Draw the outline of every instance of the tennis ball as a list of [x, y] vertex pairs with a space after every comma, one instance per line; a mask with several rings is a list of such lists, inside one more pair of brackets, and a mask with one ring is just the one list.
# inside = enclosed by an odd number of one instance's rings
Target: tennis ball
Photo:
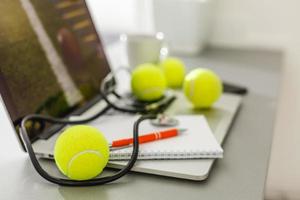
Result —
[[170, 58], [167, 58], [160, 63], [160, 67], [161, 67], [165, 75], [167, 82], [168, 87], [173, 88], [178, 88], [182, 86], [184, 80], [185, 74], [185, 66], [183, 62], [180, 59], [172, 57], [168, 57]]
[[145, 101], [152, 101], [160, 99], [163, 96], [167, 86], [166, 79], [161, 69], [155, 65], [148, 63], [147, 63], [137, 66], [137, 68], [133, 70], [131, 77], [131, 86], [133, 94], [135, 95], [138, 100]]
[[71, 179], [76, 180], [87, 180], [95, 177], [101, 173], [104, 168], [107, 164], [109, 157], [109, 149], [108, 144], [105, 138], [101, 132], [95, 128], [90, 126], [84, 125], [77, 125], [66, 129], [58, 138], [55, 145], [54, 152], [54, 156], [56, 164], [61, 172], [65, 175]]
[[222, 83], [219, 77], [212, 71], [208, 69], [200, 68], [199, 68], [192, 71], [186, 76], [184, 81], [183, 88], [185, 94], [187, 98], [191, 101], [195, 108], [207, 108], [211, 107], [214, 102], [218, 100], [222, 93], [223, 89]]

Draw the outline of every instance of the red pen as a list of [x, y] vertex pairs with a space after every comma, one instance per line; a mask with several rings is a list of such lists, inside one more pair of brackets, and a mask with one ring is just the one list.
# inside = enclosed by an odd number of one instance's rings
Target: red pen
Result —
[[[185, 129], [178, 129], [174, 128], [172, 129], [171, 129], [160, 131], [155, 132], [139, 136], [139, 142], [140, 144], [154, 141], [168, 138], [177, 136], [181, 133], [187, 130]], [[111, 143], [110, 147], [114, 148], [118, 147], [122, 147], [131, 145], [133, 142], [133, 138], [126, 138], [124, 139], [116, 140]]]

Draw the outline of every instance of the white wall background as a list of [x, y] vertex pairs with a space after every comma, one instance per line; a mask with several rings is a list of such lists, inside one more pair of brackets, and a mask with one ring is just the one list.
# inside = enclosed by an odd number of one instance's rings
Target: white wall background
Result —
[[87, 3], [95, 24], [96, 24], [96, 27], [101, 29], [101, 31], [110, 32], [126, 32], [138, 29], [137, 23], [139, 18], [137, 10], [137, 5], [136, 0], [86, 0]]
[[210, 42], [215, 45], [256, 47], [271, 48], [283, 48], [295, 30], [300, 30], [300, 11], [299, 13], [300, 5], [300, 0], [218, 0], [217, 15], [215, 21], [213, 35]]
[[137, 32], [149, 32], [153, 31], [151, 12], [152, 14], [151, 0], [86, 0], [89, 8], [92, 14], [94, 22], [96, 23], [97, 28], [99, 28], [104, 32], [116, 32], [120, 33]]
[[[283, 48], [291, 33], [296, 30], [300, 30], [300, 0], [218, 0], [216, 11], [217, 10], [214, 24], [212, 37], [210, 39], [210, 44], [217, 46], [244, 47], [256, 48], [279, 49]], [[86, 0], [89, 4], [96, 22], [102, 31], [111, 32], [149, 32], [153, 31], [153, 26], [151, 14], [151, 0]], [[182, 0], [185, 1], [204, 1], [202, 0]]]

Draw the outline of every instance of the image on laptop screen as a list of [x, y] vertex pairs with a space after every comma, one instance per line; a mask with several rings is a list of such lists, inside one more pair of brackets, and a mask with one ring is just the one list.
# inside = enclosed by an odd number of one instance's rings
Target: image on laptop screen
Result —
[[103, 49], [101, 42], [96, 32], [84, 0], [6, 0], [0, 4], [0, 46], [0, 89], [2, 98], [15, 125], [19, 122], [21, 118], [28, 114], [37, 113], [59, 117], [64, 116], [74, 110], [79, 108], [98, 95], [98, 90], [102, 79], [107, 75], [110, 70]]

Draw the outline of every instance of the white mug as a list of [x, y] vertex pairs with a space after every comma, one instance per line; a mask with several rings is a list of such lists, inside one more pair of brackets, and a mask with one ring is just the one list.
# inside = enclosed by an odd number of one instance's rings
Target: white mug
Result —
[[165, 42], [164, 41], [164, 37], [163, 33], [160, 32], [153, 35], [132, 34], [122, 35], [121, 36], [121, 41], [125, 42], [128, 60], [129, 68], [134, 69], [137, 65], [145, 63], [156, 63], [160, 62], [160, 60], [166, 57], [168, 53], [168, 49]]

